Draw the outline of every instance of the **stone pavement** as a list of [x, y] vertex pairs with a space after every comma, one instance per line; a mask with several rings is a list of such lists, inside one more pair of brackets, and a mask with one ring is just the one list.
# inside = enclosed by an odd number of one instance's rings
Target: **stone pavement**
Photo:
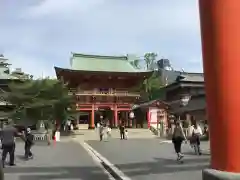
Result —
[[91, 141], [86, 142], [104, 157], [113, 164], [127, 176], [133, 180], [147, 180], [145, 179], [158, 180], [160, 179], [165, 180], [183, 180], [190, 179], [201, 180], [202, 178], [201, 173], [202, 169], [209, 167], [209, 161], [210, 157], [208, 152], [204, 151], [209, 149], [209, 146], [207, 142], [203, 142], [202, 147], [204, 149], [202, 156], [196, 156], [188, 144], [183, 146], [183, 152], [185, 153], [184, 164], [179, 164], [176, 160], [176, 156], [174, 152], [173, 145], [169, 143], [160, 143], [159, 139], [139, 139], [121, 140], [113, 139], [107, 142]]
[[74, 180], [72, 179], [81, 180], [87, 180], [92, 179], [107, 180], [108, 176], [104, 172], [94, 161], [84, 149], [78, 143], [70, 142], [60, 142], [53, 146], [47, 146], [46, 143], [37, 142], [33, 148], [34, 158], [33, 160], [25, 161], [23, 158], [23, 143], [18, 142], [16, 150], [16, 167], [10, 167], [6, 166], [4, 170], [6, 180], [69, 180]]
[[[157, 137], [148, 129], [128, 129], [128, 133], [129, 139], [152, 139]], [[99, 140], [99, 135], [97, 130], [77, 130], [79, 131], [75, 131], [75, 133], [74, 137], [78, 139], [81, 139], [86, 141], [91, 140]], [[118, 129], [112, 129], [111, 134], [111, 139], [119, 139], [120, 137], [120, 133]]]
[[[132, 128], [126, 130], [128, 130], [128, 139], [149, 139], [156, 138], [156, 136], [148, 129], [130, 129]], [[111, 133], [112, 137], [119, 139], [120, 138], [120, 134], [119, 130], [115, 129], [113, 129]]]

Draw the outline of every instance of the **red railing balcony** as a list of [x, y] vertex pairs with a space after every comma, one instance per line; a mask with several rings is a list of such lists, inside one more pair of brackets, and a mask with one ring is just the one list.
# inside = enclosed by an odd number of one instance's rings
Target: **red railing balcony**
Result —
[[83, 91], [85, 90], [79, 91], [80, 90], [76, 91], [70, 90], [69, 93], [69, 95], [73, 95], [71, 94], [75, 93], [75, 95], [80, 96], [117, 96], [122, 97], [120, 96], [125, 97], [123, 96], [128, 97], [140, 97], [140, 93], [135, 92], [121, 91], [112, 90], [106, 91], [96, 91], [92, 90], [91, 92], [91, 90]]

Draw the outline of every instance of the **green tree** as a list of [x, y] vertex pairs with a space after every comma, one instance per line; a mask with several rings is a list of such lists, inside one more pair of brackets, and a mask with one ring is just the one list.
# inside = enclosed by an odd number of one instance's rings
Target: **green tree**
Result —
[[135, 60], [134, 60], [130, 62], [132, 66], [136, 68], [136, 69], [140, 69], [140, 61], [141, 60], [137, 59]]
[[150, 53], [145, 53], [144, 56], [145, 68], [148, 70], [155, 70], [156, 59], [158, 55], [157, 54], [153, 52], [148, 52]]
[[152, 52], [148, 52], [150, 53], [145, 53], [144, 58], [145, 65], [145, 69], [148, 70], [153, 71], [153, 74], [149, 78], [144, 81], [143, 86], [144, 90], [147, 95], [147, 100], [151, 100], [154, 99], [154, 93], [155, 95], [157, 91], [159, 91], [162, 86], [162, 85], [158, 71], [156, 71], [156, 66], [157, 54]]
[[61, 121], [66, 119], [69, 112], [68, 108], [72, 105], [74, 100], [73, 96], [68, 94], [68, 89], [66, 84], [59, 80], [46, 78], [46, 79], [31, 80], [27, 80], [22, 82], [14, 83], [9, 84], [10, 92], [6, 93], [7, 101], [15, 105], [16, 109], [14, 115], [14, 119], [20, 119], [25, 118], [33, 120], [56, 120]]
[[[141, 84], [140, 85], [139, 87], [135, 87], [134, 90], [137, 90], [142, 92], [142, 97], [145, 101], [154, 99], [158, 98], [162, 94], [160, 90], [162, 86], [161, 79], [156, 67], [157, 63], [156, 64], [157, 58], [157, 53], [151, 52], [144, 54], [143, 65], [143, 67], [142, 68], [146, 70], [149, 71], [153, 71], [153, 74]], [[132, 66], [138, 69], [140, 69], [141, 68], [140, 63], [141, 65], [142, 60], [138, 59], [135, 60], [130, 62]]]

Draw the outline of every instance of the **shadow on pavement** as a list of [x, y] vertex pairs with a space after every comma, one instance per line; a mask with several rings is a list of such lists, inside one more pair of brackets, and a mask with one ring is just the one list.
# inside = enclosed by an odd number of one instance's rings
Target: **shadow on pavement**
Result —
[[[186, 151], [185, 150], [184, 155], [190, 155], [197, 156], [194, 151]], [[203, 151], [201, 156], [206, 156], [210, 157], [210, 152]]]
[[11, 168], [8, 168], [4, 169], [5, 174], [19, 174], [18, 176], [19, 180], [42, 180], [61, 179], [69, 180], [72, 179], [94, 179], [105, 180], [107, 179], [107, 175], [103, 173], [100, 168], [90, 167], [15, 167]]
[[22, 161], [26, 161], [26, 159], [24, 155], [15, 155], [17, 159], [21, 160]]
[[200, 158], [202, 159], [197, 158], [185, 159], [183, 164], [181, 164], [174, 159], [154, 158], [157, 161], [153, 162], [141, 162], [137, 163], [119, 164], [116, 165], [120, 170], [124, 172], [129, 176], [131, 177], [136, 176], [154, 174], [158, 174], [171, 173], [185, 171], [199, 171], [206, 168], [209, 168], [209, 158]]

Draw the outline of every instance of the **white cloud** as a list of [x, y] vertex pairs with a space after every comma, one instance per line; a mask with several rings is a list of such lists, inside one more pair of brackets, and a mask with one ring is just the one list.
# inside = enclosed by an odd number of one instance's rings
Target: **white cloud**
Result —
[[83, 13], [89, 10], [89, 8], [93, 7], [99, 4], [105, 0], [86, 0], [88, 1], [82, 0], [60, 0], [62, 1], [56, 0], [44, 0], [34, 6], [28, 8], [24, 14], [33, 18], [55, 15], [61, 15], [61, 17], [71, 15], [73, 11], [74, 12]]
[[[158, 53], [160, 57], [163, 56], [170, 59], [176, 68], [192, 69], [201, 71], [201, 53], [199, 25], [197, 4], [195, 0], [186, 0], [182, 1], [176, 0], [152, 0], [150, 1], [140, 0], [49, 0], [43, 0], [38, 3], [21, 5], [19, 9], [10, 7], [6, 10], [13, 13], [9, 13], [5, 16], [0, 18], [1, 23], [0, 36], [0, 50], [10, 58], [15, 66], [22, 67], [28, 71], [39, 76], [43, 71], [47, 74], [54, 75], [53, 65], [59, 66], [68, 67], [69, 63], [70, 52], [106, 54], [131, 54], [135, 53], [140, 56], [149, 51]], [[193, 59], [197, 63], [190, 63]]]

